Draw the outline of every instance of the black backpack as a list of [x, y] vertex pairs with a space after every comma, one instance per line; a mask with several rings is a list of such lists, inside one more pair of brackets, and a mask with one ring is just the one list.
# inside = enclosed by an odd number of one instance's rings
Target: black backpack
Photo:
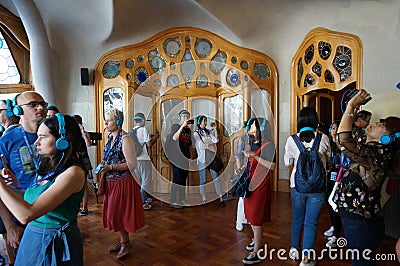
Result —
[[143, 146], [146, 144], [142, 144], [138, 141], [137, 134], [137, 130], [141, 127], [136, 127], [138, 128], [134, 128], [129, 131], [128, 134], [132, 139], [135, 147], [136, 156], [140, 156], [143, 151]]
[[305, 148], [296, 133], [292, 136], [300, 152], [297, 162], [296, 170], [294, 178], [295, 182], [295, 189], [300, 193], [320, 193], [326, 191], [326, 172], [322, 161], [318, 153], [318, 149], [323, 134], [318, 133], [311, 148]]

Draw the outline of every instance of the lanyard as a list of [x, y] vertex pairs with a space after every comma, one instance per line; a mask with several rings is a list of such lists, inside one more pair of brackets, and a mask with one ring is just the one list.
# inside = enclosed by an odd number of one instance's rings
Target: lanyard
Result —
[[47, 180], [51, 180], [58, 175], [67, 169], [67, 166], [65, 165], [58, 167], [52, 171], [43, 176], [36, 176], [36, 182], [29, 186], [32, 187], [37, 185], [41, 182]]
[[20, 131], [24, 139], [28, 149], [31, 159], [33, 161], [36, 171], [38, 168], [38, 163], [35, 159], [33, 151], [31, 146], [28, 140], [26, 133], [21, 125], [20, 130]]
[[[110, 143], [109, 149], [106, 151], [105, 152], [103, 160], [105, 163], [108, 157], [110, 152], [111, 152], [112, 146], [113, 148], [115, 144], [116, 146], [116, 143], [119, 138], [121, 131], [118, 131], [117, 136], [116, 136], [113, 144], [111, 145]], [[112, 141], [112, 135], [110, 139], [109, 141]]]

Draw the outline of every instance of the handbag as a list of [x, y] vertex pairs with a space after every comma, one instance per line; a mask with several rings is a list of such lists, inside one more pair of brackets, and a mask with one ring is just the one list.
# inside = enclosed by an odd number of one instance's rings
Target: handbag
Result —
[[[232, 188], [232, 192], [235, 197], [242, 197], [244, 198], [249, 196], [251, 192], [249, 190], [250, 181], [248, 176], [247, 171], [240, 171], [239, 173], [231, 178], [231, 182], [235, 183], [234, 184]], [[240, 174], [240, 178], [239, 176]]]
[[208, 168], [212, 169], [213, 170], [218, 173], [219, 172], [223, 169], [223, 163], [220, 158], [216, 155], [215, 155], [214, 159], [212, 161], [208, 166]]
[[103, 172], [100, 172], [100, 179], [98, 183], [96, 195], [99, 196], [105, 195], [106, 193], [106, 178]]

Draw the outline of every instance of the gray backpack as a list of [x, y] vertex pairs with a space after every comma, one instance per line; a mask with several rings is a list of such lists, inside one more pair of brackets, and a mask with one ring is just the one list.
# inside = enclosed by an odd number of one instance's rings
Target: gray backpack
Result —
[[136, 156], [137, 156], [141, 155], [143, 151], [143, 147], [145, 144], [142, 145], [138, 140], [137, 135], [137, 130], [141, 127], [136, 127], [138, 128], [131, 129], [128, 133], [128, 135], [132, 138], [135, 148]]

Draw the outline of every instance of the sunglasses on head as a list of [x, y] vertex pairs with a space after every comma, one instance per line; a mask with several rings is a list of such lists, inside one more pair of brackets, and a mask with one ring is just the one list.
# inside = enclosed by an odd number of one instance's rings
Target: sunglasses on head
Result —
[[32, 108], [35, 108], [39, 106], [40, 105], [45, 108], [49, 105], [48, 104], [47, 102], [41, 102], [34, 101], [24, 104], [19, 105], [21, 106], [25, 106], [24, 105], [28, 106]]

